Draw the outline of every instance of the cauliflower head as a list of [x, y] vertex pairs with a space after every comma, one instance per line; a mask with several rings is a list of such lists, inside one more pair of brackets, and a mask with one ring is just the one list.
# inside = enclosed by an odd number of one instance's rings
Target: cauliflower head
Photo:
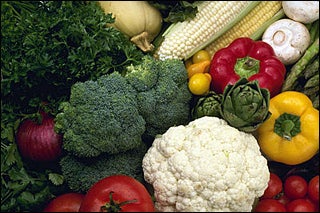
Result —
[[215, 117], [204, 116], [193, 121], [186, 125], [182, 125], [170, 127], [164, 134], [157, 136], [145, 155], [142, 163], [145, 180], [153, 186], [156, 203], [155, 203], [157, 211], [187, 211], [191, 212], [206, 211], [236, 212], [241, 211], [251, 211], [255, 198], [262, 196], [268, 185], [270, 174], [267, 163], [267, 159], [262, 156], [258, 143], [252, 134], [243, 132], [233, 127], [229, 126], [225, 120]]

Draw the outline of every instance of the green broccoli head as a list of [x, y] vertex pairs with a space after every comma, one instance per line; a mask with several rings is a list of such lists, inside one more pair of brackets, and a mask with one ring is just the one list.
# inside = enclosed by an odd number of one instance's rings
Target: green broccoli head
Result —
[[[136, 84], [136, 81], [132, 81], [136, 75], [141, 81], [149, 82], [149, 78], [140, 78], [141, 75], [148, 76], [147, 72], [157, 73], [157, 78], [153, 77], [158, 80], [154, 85], [147, 90], [137, 90], [138, 93], [137, 98], [139, 109], [139, 113], [142, 115], [146, 122], [146, 131], [142, 137], [152, 140], [156, 135], [164, 133], [169, 127], [182, 124], [187, 124], [190, 120], [190, 102], [192, 98], [192, 95], [188, 88], [188, 78], [186, 69], [183, 62], [177, 59], [157, 60], [153, 58], [148, 58], [148, 60], [143, 60], [142, 65], [131, 66], [130, 70], [135, 70], [134, 72], [130, 72], [125, 76], [130, 84]], [[159, 71], [154, 72], [155, 69]]]
[[139, 92], [147, 91], [151, 89], [151, 88], [155, 86], [158, 80], [158, 75], [159, 69], [152, 56], [148, 55], [146, 55], [142, 58], [142, 62], [137, 65], [132, 64], [126, 68], [126, 77], [129, 83]]
[[141, 142], [137, 148], [124, 152], [113, 155], [109, 155], [105, 153], [97, 157], [87, 158], [80, 158], [73, 155], [72, 154], [68, 154], [61, 158], [60, 163], [62, 174], [65, 179], [67, 184], [71, 190], [82, 193], [86, 193], [91, 186], [96, 182], [101, 179], [108, 176], [118, 174], [122, 174], [131, 176], [135, 178], [139, 181], [143, 182], [142, 160], [147, 150], [147, 147], [145, 143]]
[[63, 148], [75, 155], [81, 157], [92, 157], [100, 155], [101, 153], [114, 154], [132, 149], [138, 146], [141, 141], [141, 136], [145, 130], [145, 121], [138, 111], [137, 93], [127, 81], [119, 73], [115, 72], [101, 77], [94, 81], [79, 82], [73, 85], [71, 89], [71, 93], [69, 101], [61, 104], [61, 112], [58, 113], [55, 120], [55, 129], [62, 134], [64, 139]]

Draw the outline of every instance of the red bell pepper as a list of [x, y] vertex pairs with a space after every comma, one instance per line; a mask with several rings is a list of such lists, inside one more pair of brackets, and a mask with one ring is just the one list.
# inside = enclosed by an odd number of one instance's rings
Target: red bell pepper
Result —
[[212, 89], [217, 93], [223, 93], [225, 87], [229, 84], [233, 85], [242, 77], [246, 78], [249, 81], [257, 80], [260, 87], [268, 89], [270, 93], [270, 98], [281, 92], [280, 91], [285, 78], [286, 70], [284, 65], [280, 60], [276, 58], [273, 48], [265, 42], [261, 41], [255, 41], [246, 37], [242, 37], [236, 39], [228, 46], [217, 51], [211, 61], [209, 72], [212, 78], [211, 85]]

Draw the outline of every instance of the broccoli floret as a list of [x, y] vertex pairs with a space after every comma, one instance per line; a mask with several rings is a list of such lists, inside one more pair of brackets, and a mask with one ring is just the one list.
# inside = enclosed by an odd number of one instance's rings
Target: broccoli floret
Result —
[[[142, 137], [151, 140], [157, 135], [164, 133], [169, 127], [177, 125], [186, 124], [190, 121], [190, 102], [192, 98], [192, 95], [188, 88], [187, 82], [188, 78], [186, 69], [182, 61], [177, 59], [157, 60], [149, 57], [142, 60], [142, 65], [135, 65], [130, 66], [129, 71], [125, 76], [130, 84], [136, 85], [138, 81], [133, 79], [139, 79], [139, 84], [143, 85], [140, 81], [150, 84], [150, 79], [145, 76], [152, 76], [152, 83], [156, 78], [157, 80], [153, 87], [147, 87], [150, 89], [137, 90], [138, 93], [137, 98], [139, 108], [139, 112], [146, 121], [146, 131]], [[153, 76], [157, 73], [157, 77]]]
[[132, 64], [126, 68], [126, 77], [129, 83], [139, 92], [147, 91], [154, 87], [156, 84], [158, 80], [159, 73], [159, 68], [157, 64], [155, 62], [153, 57], [149, 55], [147, 55], [142, 58], [142, 62], [135, 66]]
[[62, 173], [70, 189], [74, 191], [82, 193], [86, 193], [91, 186], [96, 182], [101, 179], [108, 176], [118, 174], [123, 174], [131, 176], [142, 182], [144, 181], [143, 177], [142, 162], [143, 157], [147, 150], [147, 146], [142, 141], [137, 148], [130, 150], [126, 152], [120, 153], [113, 155], [109, 155], [105, 153], [97, 157], [87, 158], [80, 158], [70, 154], [68, 154], [61, 159], [60, 162]]
[[71, 93], [69, 101], [61, 104], [61, 112], [58, 113], [55, 120], [55, 127], [58, 132], [63, 133], [64, 140], [63, 147], [65, 150], [79, 157], [94, 157], [100, 155], [101, 153], [114, 154], [127, 151], [136, 147], [141, 143], [141, 136], [145, 130], [145, 121], [138, 111], [137, 94], [136, 90], [127, 82], [125, 78], [115, 71], [114, 73], [108, 75], [102, 76], [95, 81], [90, 80], [85, 82], [79, 82], [73, 85], [71, 89]]

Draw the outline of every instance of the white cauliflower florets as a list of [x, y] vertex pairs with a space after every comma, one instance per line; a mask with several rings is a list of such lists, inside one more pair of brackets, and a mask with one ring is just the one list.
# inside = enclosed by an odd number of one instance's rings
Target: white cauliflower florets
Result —
[[191, 122], [185, 126], [182, 125], [169, 128], [166, 133], [156, 138], [143, 159], [143, 168], [145, 180], [149, 183], [153, 185], [156, 202], [155, 204], [158, 211], [187, 211], [191, 212], [208, 211], [219, 211], [223, 212], [228, 211], [234, 212], [239, 211], [251, 211], [255, 199], [263, 195], [265, 189], [267, 188], [270, 174], [267, 164], [267, 160], [262, 155], [258, 144], [253, 135], [241, 131], [228, 125], [225, 120], [214, 117], [202, 117]]

